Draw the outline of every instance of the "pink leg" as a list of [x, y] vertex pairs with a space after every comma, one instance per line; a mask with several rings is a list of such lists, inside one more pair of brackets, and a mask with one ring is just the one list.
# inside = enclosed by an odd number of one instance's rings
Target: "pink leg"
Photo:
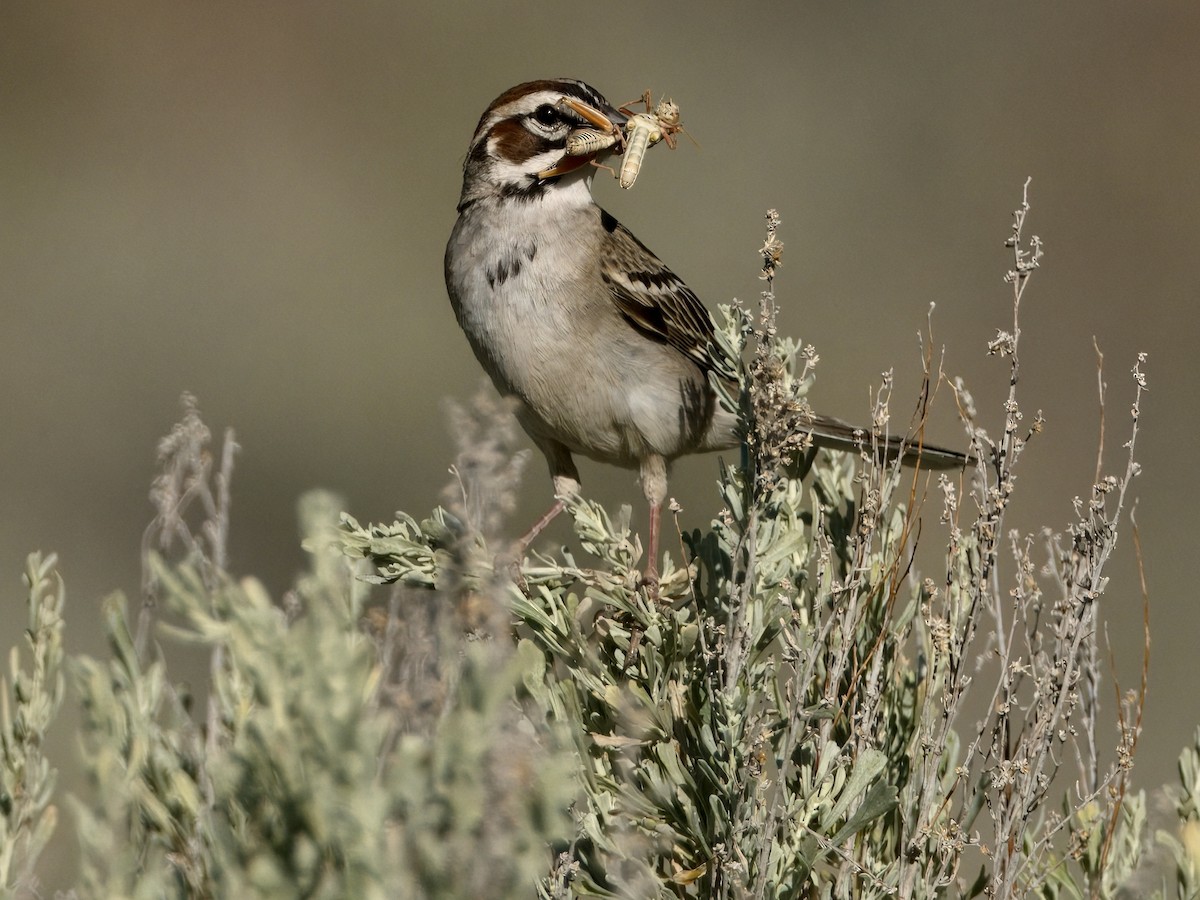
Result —
[[520, 540], [518, 546], [518, 552], [522, 554], [537, 537], [565, 508], [565, 502], [561, 499], [557, 499], [553, 505], [535, 522]]
[[650, 517], [648, 531], [648, 556], [645, 569], [644, 580], [651, 592], [652, 597], [657, 598], [659, 580], [658, 563], [660, 519], [661, 503], [651, 503], [649, 509]]
[[648, 554], [643, 579], [653, 599], [658, 599], [659, 574], [658, 565], [660, 519], [661, 508], [667, 492], [667, 475], [665, 458], [658, 455], [650, 455], [641, 462], [641, 477], [644, 494], [649, 505]]
[[550, 466], [554, 491], [556, 499], [553, 505], [534, 523], [520, 540], [517, 547], [518, 554], [522, 554], [537, 537], [565, 508], [564, 497], [578, 496], [580, 488], [579, 476], [568, 451], [556, 445], [548, 445], [543, 448]]

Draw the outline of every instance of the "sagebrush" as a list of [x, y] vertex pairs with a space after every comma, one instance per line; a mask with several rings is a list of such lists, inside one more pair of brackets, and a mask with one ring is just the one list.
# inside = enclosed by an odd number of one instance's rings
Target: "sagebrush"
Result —
[[[231, 574], [225, 558], [235, 443], [229, 432], [217, 451], [191, 397], [181, 423], [162, 441], [140, 603], [115, 595], [104, 606], [111, 657], [62, 659], [63, 597], [52, 558], [30, 557], [28, 661], [15, 649], [3, 698], [0, 882], [11, 895], [37, 895], [34, 865], [55, 827], [54, 777], [41, 748], [62, 701], [65, 663], [80, 704], [88, 794], [72, 800], [83, 845], [78, 896], [481, 897], [1192, 897], [1200, 887], [1200, 739], [1181, 756], [1181, 787], [1171, 790], [1175, 821], [1150, 834], [1145, 793], [1130, 789], [1146, 683], [1124, 696], [1113, 735], [1103, 731], [1098, 708], [1107, 673], [1098, 641], [1108, 562], [1131, 501], [1145, 359], [1135, 363], [1127, 452], [1116, 474], [1100, 473], [1064, 531], [1021, 536], [1005, 529], [1016, 469], [1043, 422], [1026, 414], [1019, 391], [1020, 303], [1043, 254], [1040, 240], [1026, 237], [1024, 198], [1010, 233], [1012, 317], [987, 349], [1003, 361], [1010, 390], [991, 436], [963, 383], [945, 379], [927, 338], [924, 384], [907, 438], [919, 445], [928, 404], [944, 384], [961, 415], [974, 461], [959, 477], [931, 476], [881, 459], [891, 424], [891, 380], [883, 379], [859, 454], [815, 454], [803, 436], [816, 351], [776, 335], [774, 283], [782, 248], [770, 213], [760, 303], [722, 307], [719, 340], [741, 365], [739, 394], [721, 400], [742, 415], [742, 454], [718, 463], [720, 510], [707, 529], [684, 530], [664, 561], [658, 601], [640, 584], [641, 545], [628, 514], [572, 497], [575, 546], [514, 558], [507, 521], [524, 462], [508, 404], [486, 394], [452, 414], [461, 446], [445, 504], [427, 516], [362, 527], [326, 493], [303, 499], [300, 519], [312, 567], [287, 595], [274, 601], [255, 579]], [[209, 682], [193, 694], [171, 679], [172, 647], [200, 646], [210, 656]], [[930, 574], [915, 571], [916, 540], [944, 542], [944, 565]]]

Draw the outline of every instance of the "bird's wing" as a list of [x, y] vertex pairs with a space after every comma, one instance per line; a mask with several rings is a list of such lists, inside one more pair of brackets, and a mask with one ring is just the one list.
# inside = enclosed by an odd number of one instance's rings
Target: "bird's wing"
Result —
[[601, 221], [607, 234], [601, 257], [601, 274], [616, 307], [631, 326], [650, 339], [671, 345], [705, 370], [728, 376], [730, 363], [722, 357], [715, 343], [713, 321], [708, 311], [691, 289], [628, 230], [607, 212], [601, 211]]

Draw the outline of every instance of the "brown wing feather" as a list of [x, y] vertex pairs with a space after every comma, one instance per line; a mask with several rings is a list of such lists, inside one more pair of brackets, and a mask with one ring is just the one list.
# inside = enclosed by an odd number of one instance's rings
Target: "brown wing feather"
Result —
[[707, 371], [720, 368], [714, 356], [714, 327], [710, 314], [692, 290], [630, 232], [606, 212], [601, 211], [601, 221], [608, 235], [601, 257], [601, 273], [616, 306], [630, 324], [648, 337], [670, 345], [683, 353]]

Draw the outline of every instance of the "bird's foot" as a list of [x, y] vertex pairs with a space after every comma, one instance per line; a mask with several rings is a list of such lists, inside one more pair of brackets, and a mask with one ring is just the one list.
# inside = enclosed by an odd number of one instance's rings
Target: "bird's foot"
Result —
[[531, 594], [522, 563], [524, 547], [518, 544], [518, 549], [503, 551], [496, 554], [493, 561], [493, 571], [498, 575], [506, 570], [509, 577], [518, 590], [528, 598]]
[[649, 568], [643, 575], [640, 582], [641, 586], [647, 591], [648, 598], [653, 602], [658, 602], [660, 593], [660, 579], [658, 573], [654, 568]]

